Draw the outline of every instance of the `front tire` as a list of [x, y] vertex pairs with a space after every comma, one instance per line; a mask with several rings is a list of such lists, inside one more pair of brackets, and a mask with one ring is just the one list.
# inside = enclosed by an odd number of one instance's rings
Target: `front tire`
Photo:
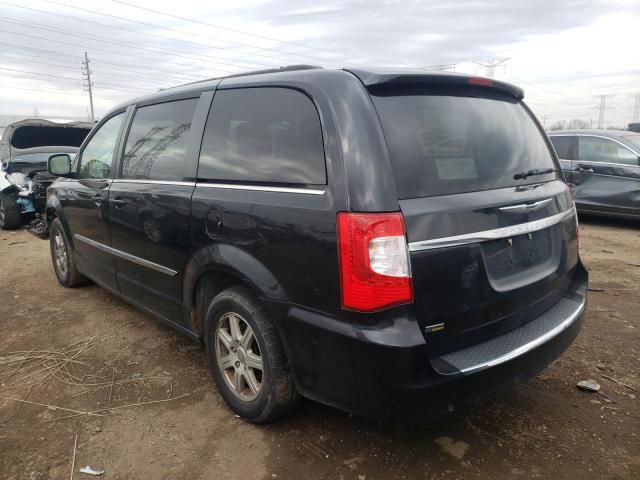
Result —
[[15, 196], [10, 193], [5, 192], [0, 195], [0, 227], [4, 230], [11, 230], [19, 228], [22, 224], [21, 212], [21, 208], [16, 202]]
[[72, 288], [89, 283], [88, 279], [78, 271], [72, 253], [69, 242], [59, 219], [55, 218], [51, 224], [49, 235], [51, 256], [56, 276], [60, 284], [67, 288]]
[[223, 291], [212, 300], [205, 315], [205, 341], [209, 367], [219, 390], [225, 401], [236, 414], [253, 423], [261, 424], [271, 422], [289, 413], [297, 404], [298, 396], [284, 351], [275, 327], [264, 306], [245, 287], [237, 286]]

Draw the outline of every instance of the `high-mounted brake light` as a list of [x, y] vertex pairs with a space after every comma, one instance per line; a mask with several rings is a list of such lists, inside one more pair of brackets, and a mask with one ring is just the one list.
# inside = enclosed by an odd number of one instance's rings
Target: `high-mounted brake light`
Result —
[[468, 81], [469, 85], [488, 86], [492, 86], [494, 82], [490, 79], [482, 77], [470, 77]]
[[341, 278], [342, 304], [344, 308], [362, 311], [373, 311], [394, 305], [413, 301], [413, 292], [410, 269], [408, 248], [406, 242], [404, 220], [401, 213], [377, 213], [373, 214], [340, 212], [337, 217], [338, 246]]

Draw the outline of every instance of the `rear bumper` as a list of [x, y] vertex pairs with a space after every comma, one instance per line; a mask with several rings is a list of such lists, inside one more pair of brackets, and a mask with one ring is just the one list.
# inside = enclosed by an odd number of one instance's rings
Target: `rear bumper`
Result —
[[411, 319], [409, 308], [401, 309], [376, 328], [359, 326], [292, 306], [281, 318], [280, 330], [299, 391], [305, 397], [355, 413], [398, 424], [415, 424], [434, 419], [492, 397], [504, 390], [527, 380], [543, 369], [567, 349], [579, 333], [586, 304], [587, 274], [581, 263], [577, 268], [571, 288], [557, 304], [539, 317], [515, 330], [472, 347], [438, 357], [430, 357], [428, 347], [416, 321]]

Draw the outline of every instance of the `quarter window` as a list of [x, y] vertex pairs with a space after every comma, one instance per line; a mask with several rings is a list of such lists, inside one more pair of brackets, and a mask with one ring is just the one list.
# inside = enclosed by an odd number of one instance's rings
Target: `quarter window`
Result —
[[174, 101], [137, 108], [127, 139], [121, 173], [121, 177], [127, 179], [160, 180], [174, 181], [183, 179], [185, 147], [198, 99], [187, 99], [189, 100]]
[[319, 117], [315, 107], [309, 98], [301, 92], [292, 89], [263, 87], [216, 91], [206, 127], [200, 157], [198, 175], [199, 179], [250, 182], [298, 184], [326, 184], [326, 176], [322, 132]]
[[611, 140], [604, 138], [583, 136], [579, 138], [579, 160], [585, 161], [626, 164], [638, 166], [639, 162], [638, 156], [625, 147]]
[[86, 179], [103, 179], [110, 178], [111, 174], [111, 169], [117, 140], [124, 117], [124, 113], [120, 113], [112, 117], [99, 127], [95, 134], [91, 137], [83, 151], [78, 171], [78, 177]]

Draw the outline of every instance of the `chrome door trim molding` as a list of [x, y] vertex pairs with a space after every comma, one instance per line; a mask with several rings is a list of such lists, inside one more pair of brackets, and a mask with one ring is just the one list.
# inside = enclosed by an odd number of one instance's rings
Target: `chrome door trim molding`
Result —
[[178, 272], [169, 268], [116, 249], [90, 239], [78, 234], [74, 234], [74, 238], [95, 248], [114, 255], [136, 264], [149, 268], [169, 276], [175, 276]]
[[572, 216], [576, 215], [574, 206], [566, 211], [541, 219], [516, 225], [489, 230], [453, 236], [414, 242], [409, 243], [409, 250], [413, 252], [462, 245], [511, 237], [530, 233], [550, 227], [563, 221]]
[[533, 340], [507, 353], [494, 358], [490, 360], [461, 369], [460, 371], [465, 374], [482, 370], [507, 362], [532, 350], [556, 336], [568, 328], [583, 312], [586, 306], [586, 299], [585, 297], [575, 311], [559, 324]]
[[146, 184], [169, 185], [174, 185], [189, 186], [194, 187], [196, 182], [176, 181], [150, 180], [142, 179], [118, 179], [113, 179], [113, 183], [127, 183]]
[[552, 200], [552, 198], [542, 200], [527, 204], [521, 204], [509, 206], [501, 207], [500, 206], [499, 210], [506, 213], [522, 213], [536, 211], [540, 209], [549, 204]]
[[215, 188], [224, 189], [257, 191], [270, 192], [289, 193], [313, 195], [322, 195], [326, 193], [326, 189], [316, 189], [296, 188], [269, 186], [236, 184], [216, 183], [210, 183], [198, 182], [195, 187]]

